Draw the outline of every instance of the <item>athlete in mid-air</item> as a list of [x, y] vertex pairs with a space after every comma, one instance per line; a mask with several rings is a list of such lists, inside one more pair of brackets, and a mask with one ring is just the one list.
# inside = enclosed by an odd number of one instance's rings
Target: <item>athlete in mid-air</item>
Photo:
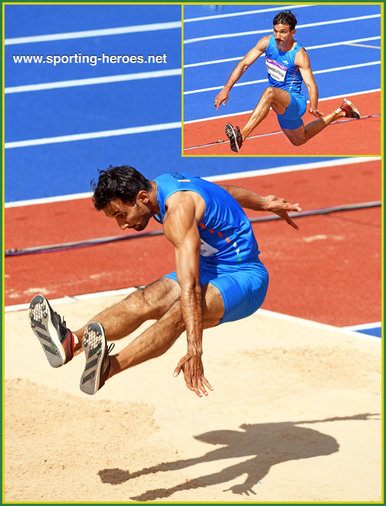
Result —
[[[31, 327], [38, 338], [51, 366], [56, 367], [62, 366], [83, 350], [87, 360], [80, 382], [81, 391], [94, 395], [109, 378], [126, 369], [163, 354], [170, 348], [182, 332], [187, 331], [187, 353], [179, 362], [174, 372], [175, 377], [183, 370], [186, 386], [200, 397], [212, 388], [204, 375], [202, 360], [203, 347], [202, 343], [203, 329], [243, 318], [255, 312], [263, 302], [268, 288], [268, 273], [259, 258], [259, 250], [250, 222], [241, 207], [275, 213], [293, 227], [298, 228], [288, 215], [288, 211], [301, 211], [299, 204], [292, 204], [272, 195], [264, 197], [243, 188], [228, 185], [220, 186], [191, 175], [178, 173], [161, 175], [151, 182], [132, 167], [122, 166], [102, 171], [94, 190], [93, 201], [97, 210], [103, 210], [106, 216], [115, 220], [121, 229], [144, 230], [152, 216], [163, 225], [164, 235], [175, 247], [176, 271], [134, 292], [117, 304], [101, 312], [79, 330], [71, 332], [43, 295], [36, 295], [31, 302], [29, 315]], [[120, 339], [130, 334], [146, 320], [157, 320], [121, 351], [113, 356], [109, 354], [106, 339], [112, 341]]]
[[[238, 152], [242, 146], [243, 142], [268, 114], [271, 107], [276, 114], [281, 128], [292, 144], [298, 146], [305, 143], [331, 123], [342, 117], [360, 119], [360, 113], [347, 98], [339, 108], [327, 115], [322, 114], [318, 109], [318, 90], [310, 64], [309, 56], [303, 46], [294, 39], [297, 20], [292, 11], [282, 11], [273, 18], [273, 34], [261, 38], [236, 66], [222, 90], [215, 98], [215, 105], [217, 109], [228, 100], [230, 90], [241, 77], [250, 65], [254, 63], [258, 57], [265, 53], [268, 78], [270, 86], [266, 88], [244, 127], [240, 130], [238, 126], [234, 127], [230, 124], [226, 125], [225, 132], [230, 142], [230, 146], [233, 151]], [[302, 118], [306, 111], [306, 98], [301, 91], [301, 87], [303, 80], [308, 90], [309, 98], [309, 112], [318, 119], [304, 126]]]

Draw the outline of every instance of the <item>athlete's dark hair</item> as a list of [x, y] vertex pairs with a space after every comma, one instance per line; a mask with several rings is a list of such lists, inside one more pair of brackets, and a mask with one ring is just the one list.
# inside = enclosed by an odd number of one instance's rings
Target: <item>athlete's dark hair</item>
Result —
[[93, 190], [93, 202], [96, 209], [101, 210], [107, 206], [110, 202], [116, 198], [120, 198], [124, 202], [134, 202], [139, 191], [143, 190], [150, 191], [152, 187], [150, 181], [145, 178], [142, 174], [132, 167], [128, 166], [113, 167], [111, 166], [106, 170], [99, 171], [99, 176], [97, 184], [93, 181], [90, 183]]
[[280, 24], [285, 24], [289, 25], [291, 31], [294, 30], [297, 23], [297, 20], [294, 14], [289, 10], [285, 10], [280, 12], [274, 17], [273, 21], [273, 25]]

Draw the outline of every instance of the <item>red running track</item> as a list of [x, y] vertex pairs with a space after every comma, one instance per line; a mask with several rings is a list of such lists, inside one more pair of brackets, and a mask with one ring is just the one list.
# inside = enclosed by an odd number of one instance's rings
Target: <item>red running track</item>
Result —
[[[309, 155], [326, 156], [381, 155], [381, 120], [379, 115], [381, 107], [381, 99], [380, 92], [374, 92], [355, 96], [351, 99], [363, 116], [378, 115], [366, 119], [356, 120], [345, 120], [333, 123], [302, 146], [293, 146], [281, 131], [276, 115], [272, 110], [259, 126], [251, 133], [251, 137], [246, 140], [238, 154], [230, 151], [229, 142], [224, 132], [225, 124], [229, 123], [243, 127], [248, 119], [249, 114], [231, 116], [224, 118], [217, 118], [199, 122], [184, 124], [184, 156], [206, 155], [269, 155], [274, 156], [286, 155], [290, 156]], [[319, 105], [321, 112], [328, 113], [338, 108], [342, 102], [342, 98], [331, 100], [321, 101]], [[303, 118], [305, 124], [315, 121], [315, 117], [307, 112]], [[187, 150], [186, 148], [214, 143], [219, 140], [227, 141], [222, 143], [194, 149]], [[219, 110], [226, 113], [226, 106]], [[253, 138], [260, 135], [266, 135], [261, 137]], [[281, 132], [276, 134], [272, 132]]]
[[[283, 221], [264, 222], [252, 225], [261, 251], [261, 258], [270, 272], [270, 288], [262, 308], [338, 326], [354, 325], [381, 320], [381, 208], [373, 208], [297, 219], [300, 231], [295, 231]], [[172, 247], [162, 235], [68, 251], [5, 258], [5, 305], [27, 303], [36, 292], [42, 292], [52, 298], [117, 289], [146, 284], [174, 269], [174, 255]], [[247, 178], [231, 181], [234, 184], [247, 187], [263, 195], [274, 194], [285, 197], [288, 201], [300, 202], [304, 210], [339, 205], [381, 200], [381, 161], [375, 160], [364, 163]], [[5, 209], [6, 231], [5, 238], [6, 249], [19, 248], [106, 236], [118, 235], [120, 231], [115, 223], [94, 210], [89, 199], [77, 200]], [[152, 230], [160, 227], [154, 222], [148, 228]], [[257, 216], [263, 213], [249, 212], [249, 216]]]

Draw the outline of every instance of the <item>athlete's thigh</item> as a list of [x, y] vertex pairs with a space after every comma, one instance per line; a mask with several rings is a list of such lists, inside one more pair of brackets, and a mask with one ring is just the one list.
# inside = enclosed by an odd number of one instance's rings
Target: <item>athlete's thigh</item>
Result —
[[[202, 296], [203, 320], [204, 328], [209, 328], [217, 325], [221, 320], [224, 314], [224, 304], [222, 295], [219, 289], [210, 283], [201, 284]], [[170, 273], [165, 279], [174, 284], [173, 294], [178, 293], [177, 299], [181, 294], [180, 287], [177, 281], [175, 273]]]
[[203, 320], [204, 328], [209, 328], [218, 325], [223, 317], [225, 309], [222, 295], [219, 289], [210, 283], [201, 286], [202, 290], [203, 310]]
[[159, 309], [162, 314], [167, 311], [167, 310], [180, 296], [181, 291], [178, 283], [174, 282], [174, 280], [167, 277], [163, 277], [144, 287], [144, 299], [149, 306]]
[[280, 115], [284, 113], [290, 103], [291, 99], [291, 95], [286, 91], [280, 88], [278, 88], [272, 87], [273, 96], [271, 106], [275, 113]]

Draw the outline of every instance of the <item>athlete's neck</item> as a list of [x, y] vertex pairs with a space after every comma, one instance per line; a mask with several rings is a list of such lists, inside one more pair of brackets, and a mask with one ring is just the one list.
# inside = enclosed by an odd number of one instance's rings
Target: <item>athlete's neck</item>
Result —
[[149, 198], [152, 205], [153, 212], [153, 216], [155, 214], [160, 214], [160, 209], [158, 204], [157, 195], [158, 191], [157, 187], [157, 183], [154, 181], [150, 181], [152, 188], [149, 193]]

